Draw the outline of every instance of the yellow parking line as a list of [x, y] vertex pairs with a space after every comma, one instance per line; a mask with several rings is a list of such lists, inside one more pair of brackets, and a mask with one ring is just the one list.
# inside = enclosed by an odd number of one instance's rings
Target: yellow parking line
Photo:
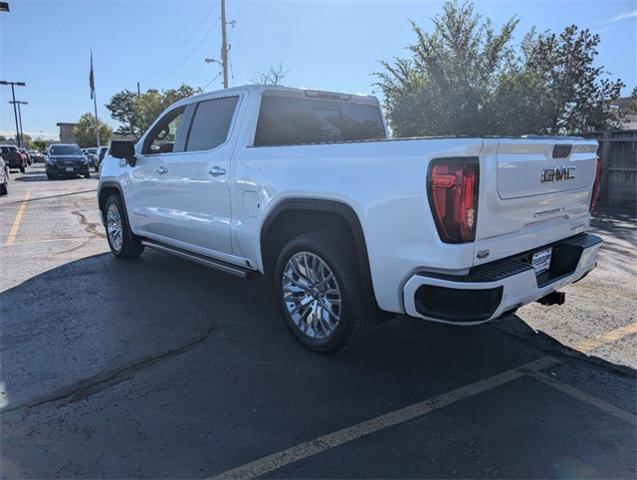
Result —
[[631, 324], [625, 325], [616, 329], [604, 333], [592, 338], [584, 340], [575, 345], [574, 348], [584, 353], [590, 352], [603, 345], [615, 342], [625, 337], [633, 334], [637, 334], [637, 322]]
[[7, 239], [4, 245], [13, 245], [15, 241], [20, 224], [27, 206], [31, 191], [29, 190], [25, 193], [25, 197], [21, 203], [10, 231]]
[[[595, 406], [636, 426], [637, 418], [632, 413], [624, 411], [604, 401], [550, 377], [541, 374], [540, 370], [562, 363], [549, 355], [517, 368], [503, 372], [494, 376], [403, 408], [294, 446], [218, 474], [211, 478], [215, 480], [230, 479], [251, 479], [268, 474], [292, 463], [297, 462], [387, 428], [407, 422], [439, 409], [512, 381], [524, 375], [529, 375], [562, 391], [580, 400]], [[637, 323], [632, 323], [578, 343], [575, 348], [585, 353], [589, 352], [602, 345], [615, 342], [627, 336], [637, 333]]]

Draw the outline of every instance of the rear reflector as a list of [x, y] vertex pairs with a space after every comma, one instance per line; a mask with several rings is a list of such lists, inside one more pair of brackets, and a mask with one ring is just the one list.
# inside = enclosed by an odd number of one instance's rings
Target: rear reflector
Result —
[[475, 235], [478, 203], [479, 181], [479, 159], [474, 157], [458, 158], [437, 159], [432, 161], [429, 166], [427, 184], [428, 198], [438, 233], [442, 241], [446, 243], [464, 243], [474, 241]]
[[597, 156], [596, 165], [596, 173], [594, 182], [589, 210], [591, 213], [595, 209], [599, 195], [601, 186], [601, 175], [602, 171], [601, 162], [601, 158]]

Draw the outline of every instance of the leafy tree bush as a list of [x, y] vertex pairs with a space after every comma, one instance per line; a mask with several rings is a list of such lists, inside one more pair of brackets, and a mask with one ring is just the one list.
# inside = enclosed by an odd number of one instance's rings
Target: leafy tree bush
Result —
[[128, 90], [123, 90], [115, 94], [106, 106], [111, 113], [112, 118], [120, 122], [121, 126], [117, 129], [117, 133], [128, 135], [132, 135], [135, 139], [139, 139], [156, 118], [170, 105], [180, 99], [201, 93], [201, 89], [182, 84], [178, 89], [163, 90], [163, 92], [153, 89], [139, 95], [135, 92]]
[[[76, 139], [77, 144], [82, 148], [95, 147], [97, 141], [95, 131], [95, 116], [89, 112], [82, 115], [73, 129], [72, 132]], [[112, 130], [110, 127], [100, 120], [99, 123], [99, 131], [100, 141], [103, 146], [109, 143], [112, 136]]]
[[561, 34], [528, 32], [518, 49], [512, 46], [512, 35], [519, 21], [515, 16], [496, 31], [490, 20], [483, 20], [471, 3], [459, 4], [456, 0], [445, 3], [442, 14], [433, 18], [433, 31], [428, 33], [415, 23], [411, 22], [417, 41], [409, 47], [410, 57], [381, 62], [384, 70], [376, 73], [377, 83], [384, 96], [384, 104], [394, 136], [440, 135], [488, 135], [561, 134], [582, 133], [614, 126], [619, 121], [609, 104], [619, 97], [623, 82], [604, 78], [604, 69], [594, 64], [600, 37], [573, 25], [565, 29]]

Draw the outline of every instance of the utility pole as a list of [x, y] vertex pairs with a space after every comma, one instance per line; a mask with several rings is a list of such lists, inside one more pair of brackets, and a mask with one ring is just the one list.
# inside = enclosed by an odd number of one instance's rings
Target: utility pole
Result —
[[14, 108], [17, 104], [18, 123], [19, 127], [18, 132], [19, 130], [20, 137], [23, 141], [24, 137], [24, 133], [22, 125], [21, 110], [20, 104], [21, 105], [28, 105], [28, 102], [18, 100], [8, 102], [14, 104]]
[[141, 95], [140, 86], [140, 82], [137, 82], [137, 96], [139, 97]]
[[15, 102], [15, 93], [14, 86], [26, 86], [25, 82], [18, 82], [0, 81], [0, 85], [11, 85], [14, 113], [16, 128], [16, 140], [19, 148], [21, 146], [21, 142], [19, 126], [18, 119], [17, 110]]
[[226, 23], [225, 0], [221, 0], [221, 21], [222, 35], [221, 58], [221, 62], [223, 70], [223, 82], [224, 88], [228, 88], [228, 47], [227, 42]]

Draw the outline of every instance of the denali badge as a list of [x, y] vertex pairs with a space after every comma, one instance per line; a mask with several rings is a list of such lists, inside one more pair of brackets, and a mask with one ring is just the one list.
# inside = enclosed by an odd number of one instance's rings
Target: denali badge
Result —
[[541, 175], [541, 182], [543, 183], [557, 181], [563, 181], [570, 180], [575, 178], [575, 167], [558, 167], [556, 168], [551, 168], [542, 170]]

